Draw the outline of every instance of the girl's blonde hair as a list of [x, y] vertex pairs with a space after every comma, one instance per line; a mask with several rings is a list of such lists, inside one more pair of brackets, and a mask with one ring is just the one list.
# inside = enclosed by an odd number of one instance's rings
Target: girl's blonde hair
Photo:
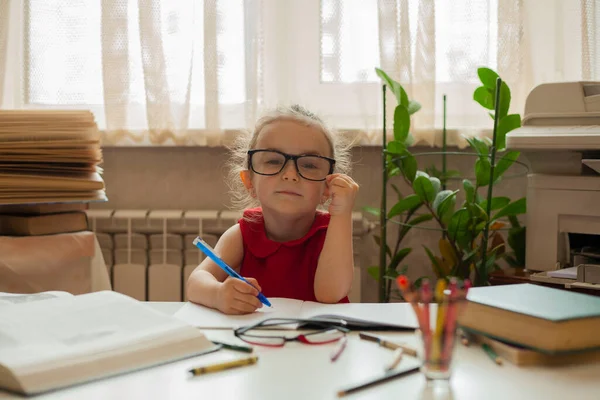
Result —
[[334, 173], [340, 173], [349, 174], [351, 167], [350, 158], [351, 142], [326, 125], [323, 120], [313, 113], [298, 105], [294, 105], [290, 107], [279, 107], [263, 115], [257, 122], [252, 132], [244, 131], [239, 134], [230, 149], [231, 155], [228, 165], [229, 169], [227, 182], [230, 189], [232, 208], [239, 210], [259, 206], [258, 201], [251, 196], [241, 181], [240, 172], [248, 169], [248, 151], [255, 148], [258, 136], [263, 128], [269, 124], [281, 120], [291, 120], [320, 130], [325, 136], [330, 146], [331, 152], [330, 156], [336, 160]]

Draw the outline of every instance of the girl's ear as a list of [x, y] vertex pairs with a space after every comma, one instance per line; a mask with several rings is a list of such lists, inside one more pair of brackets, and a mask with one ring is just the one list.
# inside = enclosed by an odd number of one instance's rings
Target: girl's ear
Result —
[[242, 170], [244, 171], [240, 171], [240, 177], [245, 187], [250, 193], [253, 198], [255, 196], [255, 192], [252, 184], [250, 171], [248, 170]]

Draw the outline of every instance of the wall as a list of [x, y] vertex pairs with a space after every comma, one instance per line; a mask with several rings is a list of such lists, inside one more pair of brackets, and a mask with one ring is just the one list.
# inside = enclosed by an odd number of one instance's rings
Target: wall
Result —
[[[224, 209], [229, 205], [229, 199], [225, 182], [227, 153], [225, 148], [195, 147], [107, 147], [103, 149], [104, 155], [104, 174], [109, 202], [96, 205], [92, 208], [129, 209]], [[355, 209], [359, 211], [365, 206], [379, 207], [381, 190], [381, 148], [364, 146], [353, 149], [354, 168], [352, 175], [360, 186]], [[413, 251], [406, 260], [409, 276], [415, 278], [425, 274], [433, 276], [430, 266], [422, 246], [425, 245], [436, 250], [439, 233], [433, 223], [424, 225], [424, 229], [412, 229], [402, 246], [412, 247]], [[366, 274], [366, 267], [378, 263], [377, 248], [370, 234], [361, 242], [362, 288], [362, 301], [377, 301], [377, 284]], [[508, 196], [514, 199], [525, 196], [526, 190], [525, 168], [514, 167], [506, 174], [521, 176], [505, 179], [497, 188], [496, 195]], [[474, 155], [448, 155], [447, 160], [448, 169], [460, 170], [464, 177], [473, 178], [473, 167], [475, 160]], [[437, 154], [417, 156], [420, 169], [432, 164], [441, 170], [441, 156]], [[395, 192], [388, 190], [388, 209], [396, 200]], [[397, 181], [398, 186], [403, 194], [409, 194], [410, 190], [403, 182]], [[413, 153], [435, 152], [439, 149], [412, 148]], [[388, 233], [393, 238], [397, 228], [391, 223]], [[449, 188], [463, 187], [459, 181], [455, 181]], [[521, 161], [526, 162], [522, 155]]]

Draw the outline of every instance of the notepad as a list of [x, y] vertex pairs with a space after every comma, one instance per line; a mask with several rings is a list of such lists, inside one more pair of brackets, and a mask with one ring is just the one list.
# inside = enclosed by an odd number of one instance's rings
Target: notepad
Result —
[[396, 330], [415, 329], [419, 326], [411, 309], [400, 303], [353, 303], [327, 304], [283, 298], [268, 298], [274, 307], [270, 308], [264, 307], [251, 314], [241, 315], [227, 315], [213, 309], [189, 302], [184, 305], [174, 316], [193, 326], [203, 328], [236, 328], [256, 323], [268, 318], [298, 318], [305, 319], [326, 317], [329, 321], [337, 318], [346, 320], [350, 328], [367, 329]]

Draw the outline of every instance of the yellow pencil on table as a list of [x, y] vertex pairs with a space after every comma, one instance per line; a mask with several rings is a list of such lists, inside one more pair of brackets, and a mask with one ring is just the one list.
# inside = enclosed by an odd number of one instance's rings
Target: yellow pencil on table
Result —
[[433, 335], [432, 348], [431, 356], [433, 360], [439, 361], [441, 357], [442, 353], [442, 337], [446, 311], [447, 303], [444, 299], [444, 292], [446, 288], [446, 284], [445, 280], [441, 279], [436, 283], [435, 294], [435, 298], [438, 303], [438, 307], [436, 319], [436, 325], [435, 330]]
[[216, 372], [239, 367], [256, 364], [258, 359], [257, 355], [252, 357], [244, 358], [226, 362], [214, 364], [203, 367], [194, 368], [188, 371], [195, 376], [213, 372]]
[[394, 356], [393, 354], [392, 362], [384, 369], [387, 371], [393, 370], [399, 364], [402, 359], [403, 355], [403, 351], [400, 347], [394, 351]]

